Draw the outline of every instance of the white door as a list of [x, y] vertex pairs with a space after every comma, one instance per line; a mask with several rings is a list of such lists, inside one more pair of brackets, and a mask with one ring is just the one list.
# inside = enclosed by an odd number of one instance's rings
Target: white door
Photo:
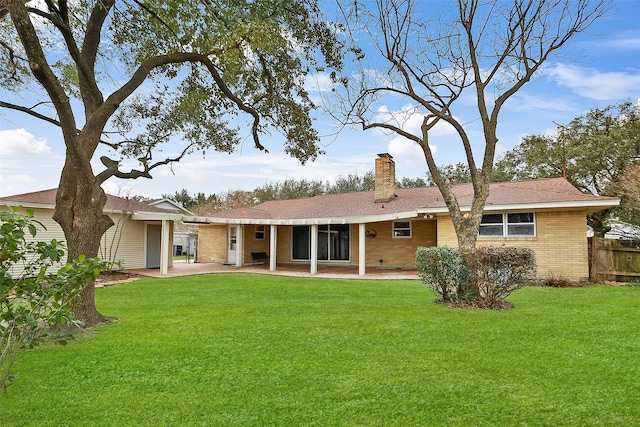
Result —
[[237, 226], [229, 226], [228, 239], [228, 245], [227, 264], [235, 264], [236, 262], [237, 235]]

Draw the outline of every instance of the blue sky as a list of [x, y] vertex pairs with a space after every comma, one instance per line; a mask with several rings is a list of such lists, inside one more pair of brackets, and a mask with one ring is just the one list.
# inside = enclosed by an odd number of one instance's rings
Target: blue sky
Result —
[[[573, 41], [567, 53], [578, 58], [577, 62], [553, 56], [532, 80], [509, 101], [502, 111], [498, 132], [498, 154], [515, 146], [524, 135], [545, 133], [555, 128], [554, 123], [566, 123], [589, 110], [628, 101], [636, 103], [640, 98], [640, 0], [619, 1], [615, 10]], [[251, 190], [266, 183], [292, 178], [318, 179], [331, 182], [340, 175], [361, 174], [373, 169], [375, 156], [379, 153], [388, 152], [395, 158], [397, 177], [423, 177], [428, 169], [418, 146], [393, 135], [385, 135], [379, 132], [345, 129], [335, 136], [335, 125], [328, 116], [317, 113], [315, 126], [323, 137], [322, 144], [326, 154], [303, 166], [283, 153], [281, 136], [275, 134], [262, 140], [271, 153], [266, 154], [253, 148], [250, 138], [232, 155], [210, 151], [204, 157], [197, 153], [171, 166], [155, 170], [153, 179], [122, 180], [112, 179], [104, 186], [109, 193], [122, 195], [133, 194], [156, 198], [163, 194], [171, 194], [184, 188], [191, 193], [202, 192], [208, 195], [237, 189]], [[59, 129], [21, 114], [0, 110], [0, 197], [56, 187], [64, 160], [64, 146]], [[465, 160], [460, 143], [444, 133], [430, 140], [436, 148], [436, 163], [443, 165]], [[310, 91], [322, 85], [322, 77], [308, 79]], [[93, 170], [100, 171], [97, 154]], [[0, 91], [0, 100], [7, 94]]]

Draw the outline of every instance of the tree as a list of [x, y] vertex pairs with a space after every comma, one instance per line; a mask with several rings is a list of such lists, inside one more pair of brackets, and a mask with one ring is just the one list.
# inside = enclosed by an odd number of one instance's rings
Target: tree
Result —
[[[607, 220], [612, 214], [624, 220], [633, 220], [633, 203], [628, 201], [625, 192], [630, 190], [628, 186], [621, 186], [625, 171], [629, 170], [632, 177], [632, 165], [640, 163], [640, 107], [627, 103], [600, 109], [594, 109], [574, 119], [567, 125], [558, 125], [556, 131], [547, 135], [532, 135], [524, 137], [521, 143], [506, 153], [495, 163], [496, 176], [503, 180], [514, 180], [547, 178], [565, 176], [569, 181], [583, 192], [597, 195], [622, 197], [622, 207], [589, 214], [588, 221], [597, 236], [602, 236], [608, 231]], [[627, 182], [633, 182], [632, 178], [627, 178]]]
[[425, 187], [429, 185], [427, 180], [419, 177], [415, 178], [402, 177], [399, 181], [396, 182], [396, 188], [416, 188]]
[[214, 214], [218, 212], [237, 208], [254, 206], [256, 203], [255, 198], [252, 192], [240, 190], [234, 190], [218, 194], [211, 195], [203, 202], [196, 205], [192, 206], [191, 210], [194, 214], [199, 215], [206, 216]]
[[[468, 164], [461, 162], [454, 163], [456, 164], [443, 165], [438, 168], [439, 173], [451, 184], [462, 184], [471, 182], [471, 176]], [[431, 173], [427, 173], [427, 181], [428, 185], [432, 186], [437, 185]]]
[[345, 177], [341, 176], [338, 177], [333, 185], [327, 182], [325, 194], [339, 194], [352, 192], [373, 191], [375, 188], [375, 173], [372, 171], [368, 171], [362, 176], [355, 174], [350, 174]]
[[[64, 138], [66, 156], [58, 188], [54, 217], [64, 231], [71, 260], [83, 254], [91, 258], [97, 256], [100, 238], [114, 223], [103, 211], [106, 197], [100, 185], [112, 177], [127, 179], [150, 178], [155, 168], [177, 161], [193, 151], [211, 149], [229, 152], [244, 138], [237, 122], [242, 117], [247, 117], [249, 133], [255, 147], [267, 151], [259, 136], [274, 129], [283, 134], [285, 151], [302, 162], [314, 159], [321, 152], [310, 114], [313, 105], [304, 87], [304, 75], [327, 66], [336, 69], [341, 67], [341, 47], [334, 35], [337, 29], [325, 19], [315, 0], [220, 0], [145, 2], [138, 0], [107, 0], [74, 2], [63, 0], [32, 3], [21, 0], [0, 0], [0, 68], [4, 70], [0, 82], [5, 89], [14, 91], [16, 100], [24, 99], [22, 90], [34, 88], [33, 103], [29, 98], [29, 106], [0, 101], [0, 107], [18, 110], [59, 127]], [[87, 325], [105, 320], [95, 307], [94, 288], [92, 283], [83, 289], [81, 301], [73, 309]], [[186, 143], [176, 156], [161, 158], [162, 144], [171, 140], [173, 135]], [[110, 154], [99, 157], [104, 169], [94, 174], [91, 162], [100, 147], [108, 147]], [[136, 159], [139, 167], [121, 170], [121, 158]]]
[[186, 188], [179, 191], [175, 191], [174, 195], [164, 194], [160, 197], [172, 200], [181, 204], [184, 208], [188, 209], [193, 206], [206, 202], [206, 197], [204, 193], [200, 192], [191, 196]]
[[[431, 176], [439, 188], [450, 213], [460, 247], [472, 249], [475, 245], [484, 205], [488, 196], [497, 141], [497, 129], [500, 113], [506, 102], [524, 86], [548, 59], [576, 35], [583, 32], [610, 8], [609, 0], [559, 0], [532, 2], [528, 0], [499, 1], [459, 0], [455, 11], [446, 1], [439, 16], [426, 17], [424, 4], [410, 0], [352, 0], [350, 8], [344, 10], [345, 22], [350, 23], [354, 52], [362, 70], [356, 78], [350, 76], [342, 78], [346, 91], [340, 93], [341, 119], [344, 125], [359, 125], [365, 130], [375, 129], [395, 133], [418, 144], [423, 151]], [[446, 178], [438, 169], [430, 146], [432, 134], [443, 125], [450, 127], [461, 141], [469, 168], [474, 195], [470, 212], [462, 213], [457, 199]], [[480, 123], [484, 150], [480, 166], [476, 164], [468, 123]], [[456, 110], [467, 95], [475, 98], [477, 117], [456, 116]], [[400, 111], [392, 111], [380, 102], [392, 98], [406, 103]], [[367, 36], [373, 47], [366, 52], [356, 44]], [[408, 124], [420, 122], [418, 131], [412, 132]]]
[[618, 184], [618, 194], [622, 196], [621, 217], [625, 220], [638, 226], [640, 226], [640, 164], [634, 164], [626, 167]]
[[271, 200], [287, 200], [311, 197], [324, 193], [323, 184], [321, 180], [313, 180], [288, 178], [283, 181], [267, 183], [266, 184], [253, 190], [253, 194], [256, 203], [262, 203]]

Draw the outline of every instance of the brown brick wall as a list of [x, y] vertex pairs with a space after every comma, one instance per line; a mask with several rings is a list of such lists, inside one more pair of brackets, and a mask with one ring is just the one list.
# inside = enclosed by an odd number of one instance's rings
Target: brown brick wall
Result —
[[256, 239], [256, 230], [258, 226], [254, 225], [245, 225], [243, 228], [243, 246], [244, 248], [243, 263], [252, 263], [253, 259], [251, 255], [252, 252], [264, 252], [269, 253], [270, 226], [264, 226], [265, 231], [263, 240]]
[[380, 154], [378, 158], [375, 161], [375, 201], [387, 201], [394, 197], [396, 188], [395, 187], [395, 164], [392, 158], [389, 154]]
[[[436, 246], [436, 230], [437, 224], [435, 220], [419, 220], [415, 219], [411, 220], [412, 234], [411, 238], [393, 238], [392, 233], [392, 222], [383, 222], [367, 224], [365, 229], [376, 229], [376, 237], [372, 239], [365, 239], [366, 249], [366, 266], [386, 266], [414, 268], [415, 264], [415, 253], [418, 246]], [[358, 245], [358, 225], [352, 226], [352, 260], [356, 265], [358, 262], [357, 257]], [[383, 262], [379, 263], [382, 258]]]
[[277, 235], [277, 257], [276, 259], [278, 263], [286, 263], [291, 262], [291, 246], [292, 226], [278, 226]]
[[[588, 278], [588, 256], [586, 210], [574, 210], [572, 211], [552, 211], [536, 212], [536, 237], [524, 238], [478, 238], [478, 245], [503, 245], [515, 247], [528, 247], [534, 250], [536, 254], [538, 276], [542, 278], [552, 276], [557, 276], [574, 280], [580, 280]], [[438, 246], [457, 247], [457, 239], [449, 215], [438, 217]]]
[[202, 225], [198, 227], [198, 262], [209, 263], [213, 262], [223, 264], [227, 262], [227, 243], [228, 227], [225, 225]]

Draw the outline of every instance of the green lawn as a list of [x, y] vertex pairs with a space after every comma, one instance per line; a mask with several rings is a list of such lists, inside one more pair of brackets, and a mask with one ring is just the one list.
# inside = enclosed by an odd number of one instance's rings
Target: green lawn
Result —
[[418, 281], [348, 281], [235, 274], [169, 279], [153, 279], [97, 290], [97, 303], [102, 312], [120, 319], [65, 347], [49, 346], [20, 355], [14, 367], [20, 378], [0, 400], [0, 426], [72, 426], [476, 426], [480, 425], [533, 426], [623, 426], [640, 425], [640, 287], [524, 288], [509, 297], [516, 305], [511, 311], [464, 311], [433, 304], [434, 296]]

